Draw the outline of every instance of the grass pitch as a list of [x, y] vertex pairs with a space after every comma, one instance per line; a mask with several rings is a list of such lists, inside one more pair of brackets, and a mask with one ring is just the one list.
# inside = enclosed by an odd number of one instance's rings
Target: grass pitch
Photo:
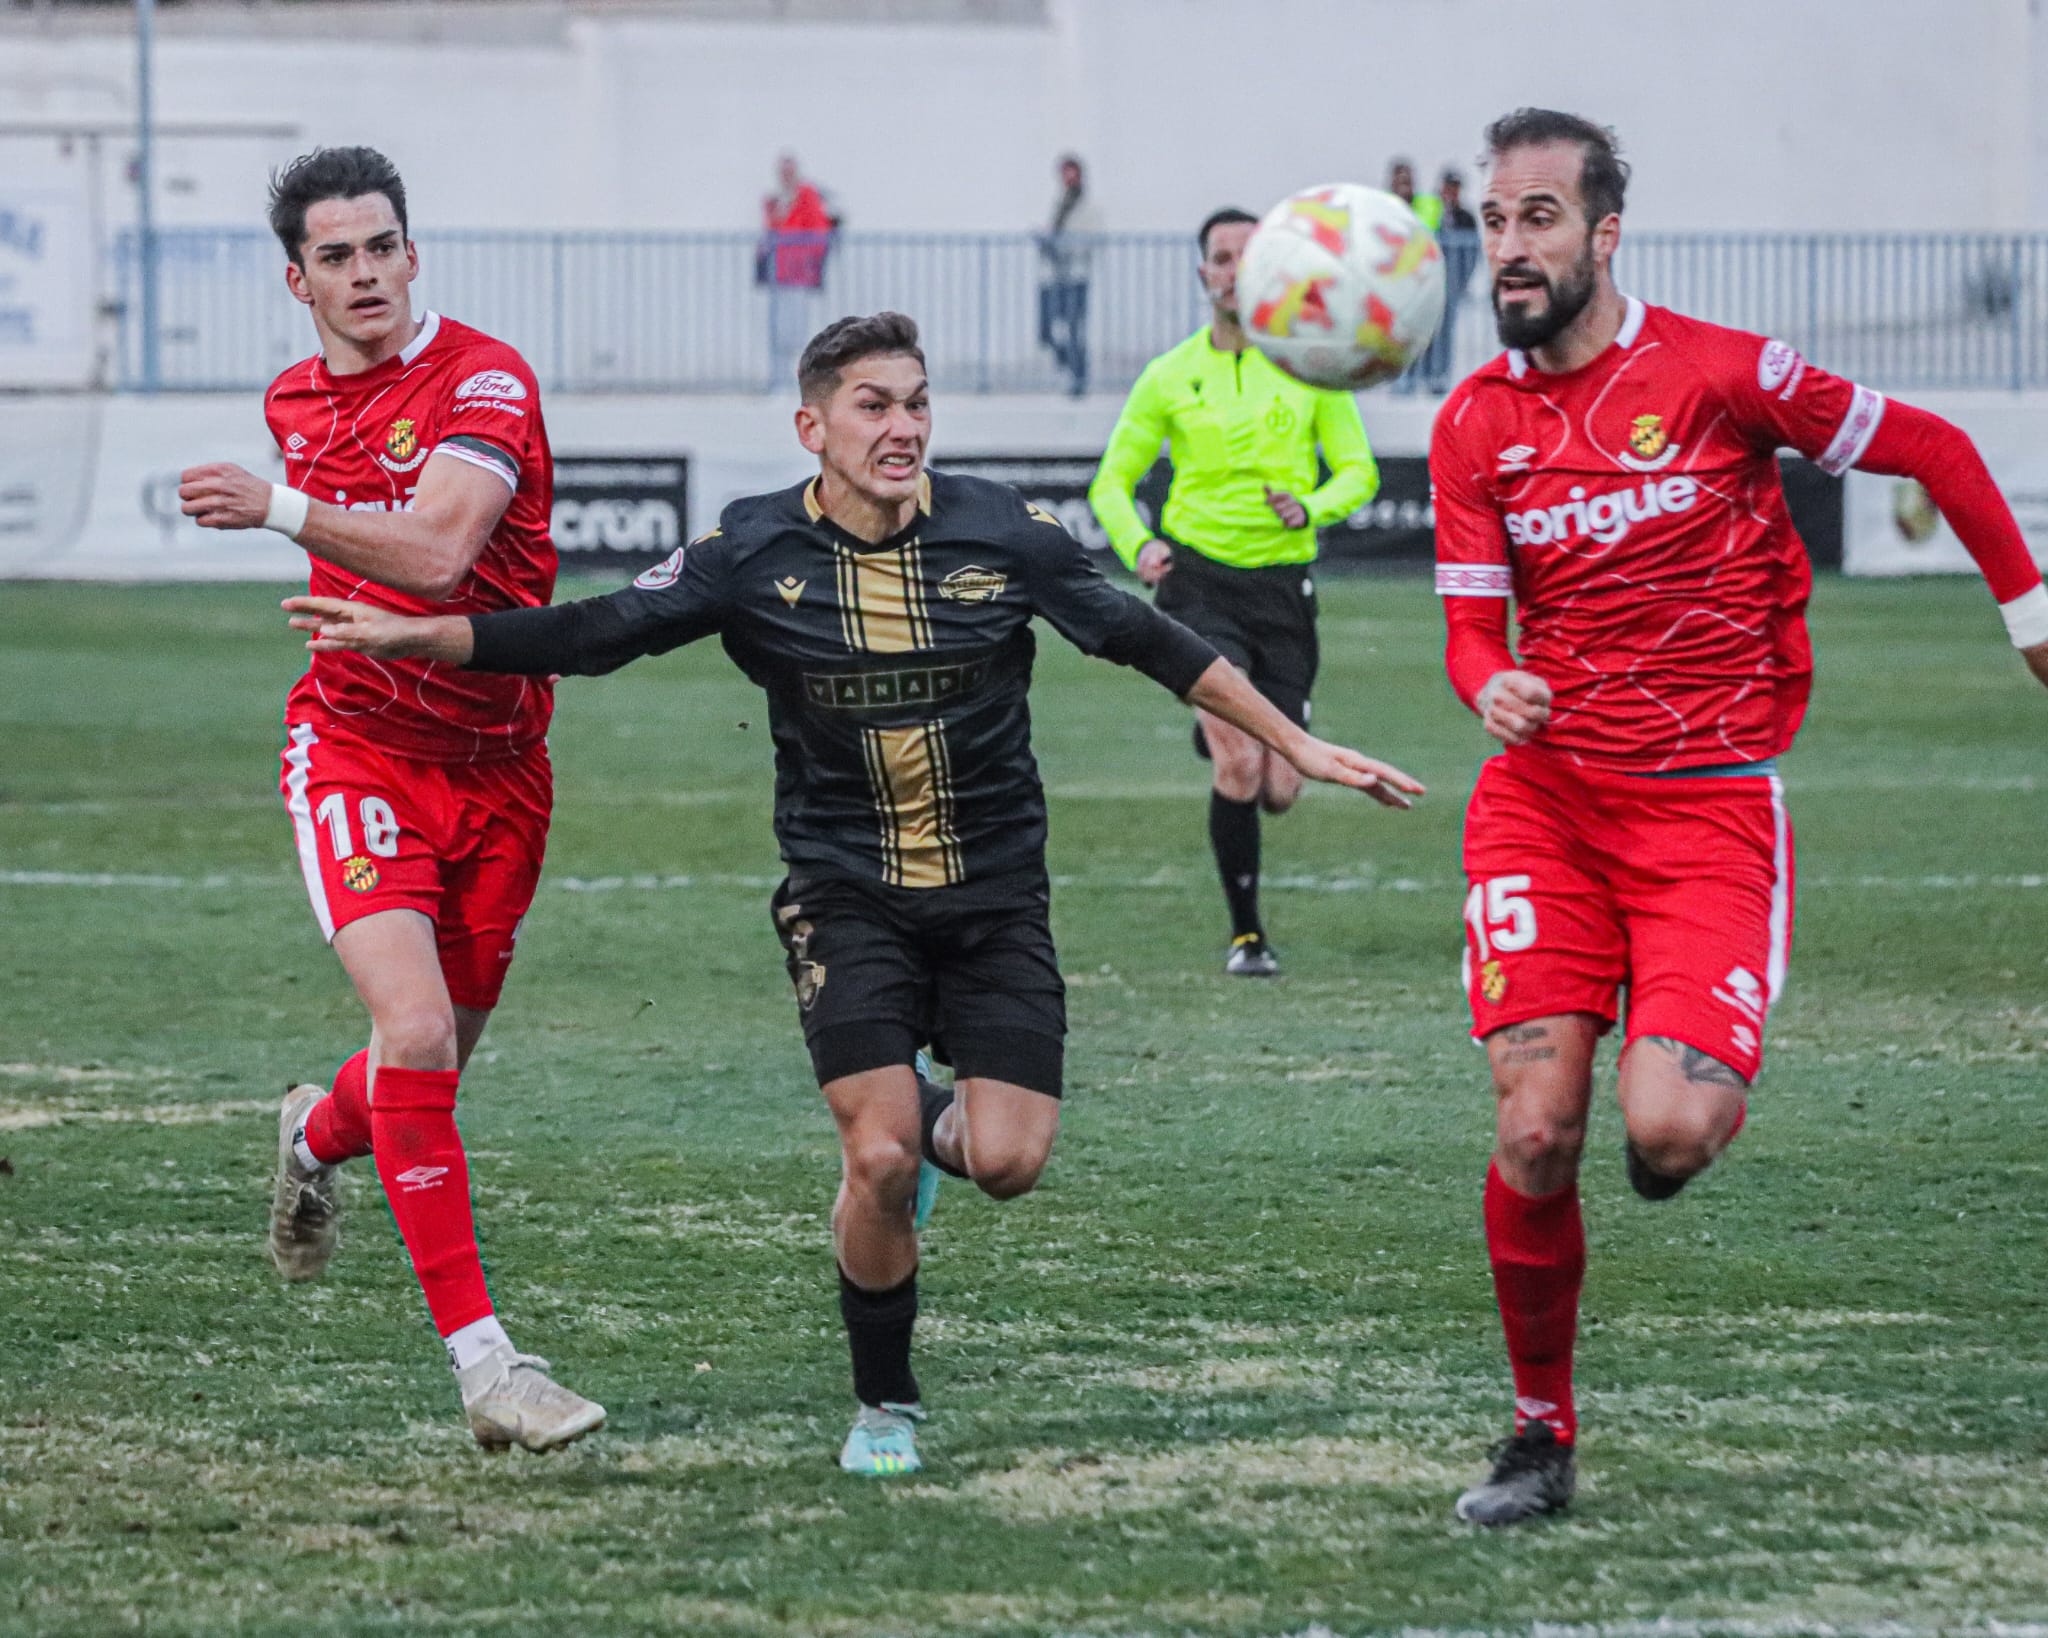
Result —
[[267, 589], [0, 589], [0, 1632], [1297, 1633], [1652, 1622], [1670, 1632], [1976, 1628], [2048, 1618], [2048, 1143], [2045, 1139], [2048, 703], [2015, 663], [1979, 585], [1824, 583], [1817, 598], [1820, 698], [1787, 772], [1802, 860], [1794, 968], [1749, 1128], [1724, 1166], [1664, 1208], [1626, 1194], [1611, 1096], [1603, 1089], [1589, 1155], [1582, 1499], [1563, 1522], [1500, 1536], [1457, 1526], [1448, 1504], [1503, 1426], [1508, 1391], [1478, 1222], [1491, 1119], [1482, 1058], [1462, 1037], [1456, 830], [1484, 741], [1441, 682], [1435, 602], [1419, 581], [1328, 582], [1318, 726], [1423, 774], [1433, 794], [1406, 818], [1324, 790], [1268, 832], [1269, 920], [1289, 975], [1275, 986], [1229, 981], [1185, 714], [1148, 684], [1046, 641], [1036, 706], [1074, 1027], [1066, 1126], [1042, 1190], [1005, 1208], [949, 1186], [927, 1241], [919, 1363], [933, 1417], [916, 1481], [861, 1484], [831, 1465], [851, 1408], [826, 1227], [837, 1164], [767, 920], [769, 751], [759, 699], [710, 645], [562, 690], [553, 854], [501, 1012], [464, 1084], [464, 1119], [492, 1282], [513, 1337], [612, 1410], [608, 1431], [551, 1460], [476, 1451], [370, 1172], [356, 1169], [342, 1256], [320, 1286], [285, 1290], [261, 1253], [277, 1092], [328, 1072], [362, 1037], [361, 1017], [305, 906], [274, 788], [280, 697], [299, 660]]

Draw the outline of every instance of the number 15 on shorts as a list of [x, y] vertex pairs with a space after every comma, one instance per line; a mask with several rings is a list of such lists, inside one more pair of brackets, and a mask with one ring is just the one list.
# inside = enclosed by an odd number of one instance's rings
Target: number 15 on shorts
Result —
[[1464, 916], [1471, 933], [1472, 943], [1482, 962], [1490, 960], [1497, 951], [1511, 953], [1532, 947], [1538, 934], [1535, 904], [1526, 896], [1532, 885], [1532, 878], [1525, 874], [1495, 877], [1473, 885], [1464, 904]]

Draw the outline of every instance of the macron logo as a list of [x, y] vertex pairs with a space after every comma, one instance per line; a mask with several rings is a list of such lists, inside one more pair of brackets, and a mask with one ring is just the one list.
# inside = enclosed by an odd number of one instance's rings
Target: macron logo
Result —
[[405, 1192], [416, 1192], [439, 1185], [439, 1180], [448, 1173], [449, 1167], [418, 1165], [398, 1174], [396, 1181], [405, 1186]]

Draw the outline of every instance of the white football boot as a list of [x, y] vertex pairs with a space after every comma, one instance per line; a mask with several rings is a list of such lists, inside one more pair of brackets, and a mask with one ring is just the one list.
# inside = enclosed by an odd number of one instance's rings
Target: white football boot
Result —
[[480, 1446], [495, 1453], [516, 1444], [536, 1453], [556, 1449], [604, 1426], [605, 1408], [557, 1384], [547, 1375], [548, 1361], [516, 1352], [509, 1344], [502, 1344], [456, 1374], [471, 1431]]
[[339, 1173], [336, 1167], [307, 1167], [300, 1159], [293, 1143], [309, 1112], [326, 1094], [325, 1088], [303, 1084], [291, 1088], [284, 1097], [279, 1116], [278, 1160], [268, 1234], [268, 1252], [279, 1273], [289, 1282], [308, 1281], [321, 1276], [338, 1246], [340, 1211]]

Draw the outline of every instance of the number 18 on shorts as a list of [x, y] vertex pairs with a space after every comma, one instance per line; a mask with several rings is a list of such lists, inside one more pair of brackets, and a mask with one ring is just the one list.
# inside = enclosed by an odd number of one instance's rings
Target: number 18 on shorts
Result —
[[1774, 775], [1656, 777], [1591, 771], [1511, 754], [1487, 762], [1468, 808], [1463, 851], [1466, 872], [1464, 981], [1476, 1038], [1536, 1018], [1586, 1012], [1610, 1027], [1626, 1013], [1626, 1038], [1660, 1035], [1692, 1045], [1752, 1081], [1760, 1067], [1765, 1017], [1783, 985], [1792, 923], [1793, 846], [1781, 786]]
[[518, 930], [538, 883], [548, 830], [553, 787], [545, 745], [489, 763], [438, 763], [398, 756], [305, 723], [289, 723], [280, 784], [293, 825], [301, 871], [316, 920], [327, 939], [357, 919], [391, 910], [415, 910], [433, 921], [443, 974], [455, 1005], [482, 1010], [497, 1004]]

